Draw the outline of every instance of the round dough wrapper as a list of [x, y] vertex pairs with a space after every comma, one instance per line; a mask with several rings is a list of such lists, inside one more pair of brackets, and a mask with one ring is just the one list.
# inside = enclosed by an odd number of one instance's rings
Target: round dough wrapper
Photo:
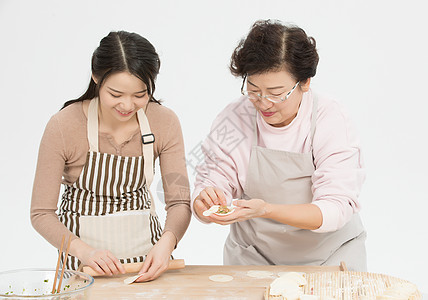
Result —
[[247, 272], [247, 276], [255, 278], [267, 278], [271, 277], [274, 273], [269, 271], [255, 270], [251, 270]]
[[230, 207], [227, 208], [231, 209], [229, 212], [225, 214], [221, 214], [216, 212], [218, 209], [213, 213], [219, 216], [226, 216], [233, 213], [235, 210], [234, 208]]
[[218, 205], [214, 205], [212, 206], [207, 210], [203, 212], [203, 214], [204, 216], [208, 216], [213, 213], [217, 211], [218, 210], [220, 206]]
[[233, 280], [233, 277], [229, 275], [219, 274], [215, 274], [217, 275], [213, 275], [209, 276], [209, 278], [211, 281], [218, 282], [228, 282]]

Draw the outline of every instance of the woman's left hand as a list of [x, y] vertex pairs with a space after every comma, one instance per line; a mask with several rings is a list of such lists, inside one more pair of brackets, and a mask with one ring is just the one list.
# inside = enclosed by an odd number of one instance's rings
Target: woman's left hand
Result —
[[248, 200], [235, 200], [233, 203], [235, 207], [235, 212], [229, 215], [224, 216], [220, 216], [212, 213], [209, 217], [212, 222], [223, 225], [228, 225], [237, 222], [243, 221], [254, 218], [261, 217], [265, 217], [268, 212], [268, 203], [261, 199], [252, 199]]
[[169, 231], [165, 231], [161, 238], [153, 247], [149, 252], [144, 262], [139, 274], [143, 274], [135, 282], [141, 282], [150, 281], [155, 279], [161, 275], [168, 267], [172, 251], [174, 250], [176, 243], [176, 238], [174, 234]]

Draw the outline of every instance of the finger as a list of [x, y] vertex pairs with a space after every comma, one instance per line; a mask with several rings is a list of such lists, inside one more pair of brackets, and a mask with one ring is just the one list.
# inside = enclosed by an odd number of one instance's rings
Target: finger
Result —
[[144, 261], [143, 265], [140, 271], [139, 270], [139, 274], [142, 274], [147, 273], [147, 272], [150, 267], [152, 263], [152, 257], [148, 255]]
[[155, 273], [157, 269], [152, 264], [150, 268], [149, 268], [147, 272], [146, 272], [135, 281], [140, 282], [148, 281], [152, 280], [153, 276]]
[[115, 275], [119, 273], [119, 272], [114, 263], [107, 255], [101, 258], [104, 261], [111, 273], [111, 275]]
[[109, 258], [110, 258], [113, 263], [115, 267], [121, 274], [125, 274], [126, 273], [125, 269], [123, 265], [119, 260], [118, 258], [117, 258], [109, 251], [107, 254]]
[[96, 261], [96, 262], [104, 272], [106, 276], [107, 275], [111, 276], [112, 274], [110, 269], [104, 260], [100, 259]]
[[248, 219], [248, 214], [247, 216], [248, 209], [236, 208], [234, 212], [228, 215], [222, 215], [212, 214], [208, 217], [210, 221], [221, 225], [227, 225], [238, 222], [243, 221]]
[[168, 264], [167, 262], [160, 262], [157, 264], [153, 265], [153, 274], [150, 280], [153, 280], [160, 276], [163, 272], [167, 270]]
[[234, 202], [233, 200], [233, 205], [237, 207], [246, 208], [251, 207], [247, 204], [249, 204], [249, 201], [247, 200], [235, 200]]
[[223, 191], [222, 190], [218, 188], [214, 188], [214, 190], [220, 202], [220, 204], [226, 206], [227, 204], [226, 198]]
[[167, 270], [167, 266], [159, 268], [153, 276], [151, 280], [153, 280], [157, 278]]
[[203, 200], [204, 199], [198, 197], [195, 201], [194, 206], [200, 209], [201, 211], [202, 212], [210, 208], [209, 204], [205, 203], [207, 202]]
[[93, 261], [87, 265], [90, 267], [96, 272], [101, 275], [105, 275], [105, 273], [103, 269], [101, 269], [99, 265], [94, 261]]
[[201, 190], [200, 196], [203, 201], [208, 205], [208, 208], [214, 205], [215, 205], [215, 201], [214, 203], [213, 200], [206, 189], [202, 191]]
[[218, 196], [214, 188], [212, 187], [208, 187], [204, 189], [206, 190], [205, 191], [211, 199], [212, 201], [215, 205], [219, 205], [220, 203]]
[[234, 217], [226, 216], [218, 216], [213, 214], [209, 216], [209, 220], [210, 218], [211, 222], [213, 222], [217, 224], [224, 225], [230, 224], [238, 221], [238, 218]]

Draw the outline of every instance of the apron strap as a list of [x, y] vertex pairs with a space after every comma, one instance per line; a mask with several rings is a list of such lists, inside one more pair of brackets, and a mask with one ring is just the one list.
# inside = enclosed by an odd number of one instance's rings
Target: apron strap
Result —
[[89, 151], [92, 152], [98, 152], [98, 98], [95, 98], [90, 101], [88, 111], [87, 133], [89, 145]]
[[314, 93], [313, 92], [311, 93], [313, 96], [313, 106], [311, 120], [311, 150], [313, 147], [313, 141], [316, 127], [316, 123], [318, 107], [318, 96]]
[[254, 117], [254, 121], [253, 123], [254, 125], [253, 134], [252, 147], [254, 147], [258, 145], [258, 131], [257, 118], [258, 112], [257, 109]]
[[155, 139], [154, 135], [151, 131], [148, 120], [143, 108], [142, 108], [137, 111], [137, 115], [139, 123], [142, 136], [142, 143], [144, 163], [144, 174], [146, 181], [147, 189], [150, 195], [151, 201], [151, 205], [150, 209], [152, 216], [156, 215], [155, 209], [155, 205], [153, 196], [150, 190], [150, 186], [153, 180], [154, 174], [154, 160], [153, 147]]

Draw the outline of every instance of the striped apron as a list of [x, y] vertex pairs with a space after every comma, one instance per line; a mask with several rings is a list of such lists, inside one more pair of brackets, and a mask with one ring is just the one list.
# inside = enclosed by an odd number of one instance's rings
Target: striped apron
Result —
[[[142, 135], [143, 149], [143, 156], [133, 157], [119, 156], [98, 152], [98, 99], [96, 98], [89, 103], [87, 128], [88, 132], [89, 150], [84, 167], [76, 182], [71, 185], [66, 185], [59, 210], [59, 219], [66, 227], [83, 241], [96, 249], [105, 249], [110, 251], [123, 263], [142, 262], [152, 247], [161, 237], [162, 229], [155, 211], [154, 201], [149, 188], [153, 178], [154, 167], [153, 152], [154, 137], [143, 109], [138, 110], [137, 115]], [[76, 270], [81, 262], [75, 257], [71, 256], [67, 261], [66, 268]]]

